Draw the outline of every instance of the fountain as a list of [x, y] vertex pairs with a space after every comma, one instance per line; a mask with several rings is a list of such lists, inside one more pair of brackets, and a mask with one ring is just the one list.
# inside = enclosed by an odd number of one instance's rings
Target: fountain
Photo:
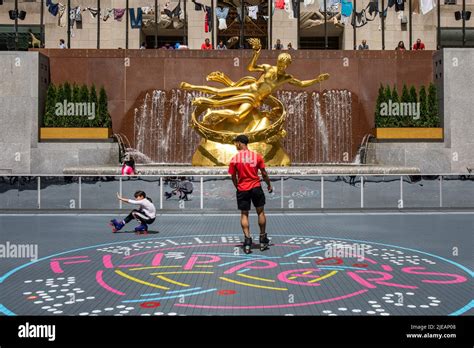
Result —
[[[309, 87], [328, 79], [330, 75], [324, 73], [306, 80], [301, 80], [287, 73], [286, 70], [292, 62], [292, 56], [288, 53], [280, 53], [277, 58], [276, 65], [257, 64], [262, 47], [259, 39], [252, 38], [247, 40], [253, 51], [253, 55], [247, 67], [248, 72], [257, 72], [259, 77], [246, 76], [234, 81], [223, 72], [215, 71], [208, 74], [205, 80], [219, 83], [225, 86], [220, 88], [204, 85], [193, 85], [183, 81], [179, 87], [184, 90], [205, 92], [208, 96], [195, 98], [192, 102], [196, 107], [192, 113], [191, 124], [194, 129], [202, 138], [192, 158], [192, 164], [196, 166], [218, 166], [227, 165], [237, 152], [233, 139], [240, 134], [245, 134], [249, 140], [248, 148], [261, 154], [267, 166], [289, 166], [292, 160], [280, 142], [286, 135], [285, 124], [289, 110], [300, 109], [306, 104], [302, 98], [292, 99], [288, 109], [274, 94], [281, 87], [288, 84], [302, 88]], [[305, 119], [306, 112], [292, 116], [298, 118]], [[301, 138], [300, 142], [306, 142], [306, 138]]]
[[[302, 164], [306, 165], [328, 163], [349, 163], [352, 159], [352, 105], [351, 92], [344, 90], [332, 90], [321, 92], [292, 91], [280, 90], [274, 94], [282, 102], [287, 112], [286, 128], [289, 135], [283, 140], [283, 145], [295, 164]], [[193, 151], [199, 143], [199, 137], [189, 126], [192, 110], [191, 102], [194, 98], [202, 96], [201, 92], [174, 90], [168, 92], [160, 90], [153, 90], [148, 92], [135, 110], [133, 123], [134, 145], [135, 153], [139, 153], [141, 158], [144, 154], [150, 161], [144, 162], [138, 158], [137, 163], [171, 164], [190, 165]], [[344, 153], [348, 154], [344, 159]]]
[[[207, 80], [223, 84], [224, 88], [193, 85], [183, 82], [179, 88], [167, 91], [155, 89], [145, 91], [133, 108], [133, 143], [127, 145], [124, 151], [133, 156], [142, 174], [155, 174], [176, 175], [227, 174], [226, 166], [236, 151], [233, 140], [236, 135], [243, 133], [250, 138], [249, 148], [262, 154], [268, 167], [279, 167], [269, 171], [284, 175], [299, 174], [358, 174], [419, 173], [418, 168], [366, 166], [362, 158], [366, 157], [367, 145], [361, 144], [358, 151], [353, 134], [353, 94], [347, 90], [301, 91], [276, 89], [287, 83], [300, 87], [307, 87], [327, 79], [329, 75], [324, 73], [311, 80], [299, 80], [284, 71], [292, 61], [289, 53], [281, 53], [278, 57], [277, 65], [256, 65], [262, 47], [257, 39], [250, 39], [254, 54], [248, 69], [262, 74], [259, 78], [247, 76], [235, 82], [222, 72], [213, 72], [207, 75]], [[97, 173], [93, 170], [71, 168], [63, 170], [66, 173]], [[104, 168], [101, 173], [110, 171], [117, 172], [117, 168]]]

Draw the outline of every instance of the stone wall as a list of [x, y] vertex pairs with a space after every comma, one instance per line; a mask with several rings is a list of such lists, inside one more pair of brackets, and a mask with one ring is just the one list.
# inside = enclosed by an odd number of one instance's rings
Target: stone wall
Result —
[[0, 174], [27, 174], [31, 173], [60, 174], [65, 166], [89, 165], [107, 163], [118, 163], [118, 147], [116, 143], [39, 143], [39, 131], [50, 73], [48, 57], [36, 52], [0, 52], [0, 146]]
[[[200, 49], [206, 38], [209, 38], [211, 42], [214, 35], [214, 39], [215, 45], [217, 45], [216, 38], [216, 30], [206, 33], [204, 28], [205, 11], [195, 11], [193, 3], [189, 2], [187, 5], [188, 33], [188, 44], [190, 48], [195, 49]], [[196, 1], [206, 6], [211, 6], [211, 0], [201, 0]]]
[[0, 172], [30, 173], [31, 148], [37, 146], [38, 138], [38, 119], [40, 104], [44, 100], [39, 87], [45, 77], [41, 69], [46, 66], [44, 55], [41, 60], [38, 52], [33, 53], [19, 52], [0, 52], [0, 125]]
[[[378, 142], [369, 144], [368, 159], [369, 164], [387, 165], [405, 167], [414, 166], [419, 168], [421, 173], [451, 173], [451, 162], [449, 158], [449, 150], [443, 142], [432, 143], [426, 142]], [[466, 172], [465, 169], [460, 172]]]
[[81, 143], [73, 142], [69, 143], [63, 142], [59, 143], [55, 142], [43, 142], [31, 150], [31, 173], [52, 174], [61, 174], [66, 167], [88, 166], [92, 166], [112, 164], [118, 167], [119, 163], [119, 149], [117, 143], [103, 142], [85, 142]]
[[474, 86], [473, 73], [474, 75], [474, 49], [444, 49], [442, 59], [443, 73], [441, 77], [442, 81], [444, 100], [443, 106], [445, 133], [445, 144], [449, 151], [451, 166], [451, 170], [455, 172], [465, 172], [466, 167], [474, 168], [474, 100], [473, 96]]
[[287, 48], [287, 46], [290, 41], [294, 49], [297, 47], [297, 19], [293, 18], [290, 18], [290, 14], [286, 11], [277, 9], [275, 9], [272, 20], [272, 49], [275, 45], [278, 38], [284, 46], [285, 51]]
[[473, 97], [474, 83], [472, 77], [474, 73], [474, 49], [445, 49], [439, 52], [434, 56], [435, 64], [435, 83], [439, 86], [440, 104], [440, 112], [443, 116], [444, 132], [444, 142], [381, 142], [371, 145], [369, 163], [388, 164], [407, 166], [419, 166], [422, 173], [466, 173], [468, 168], [474, 168], [474, 101]]

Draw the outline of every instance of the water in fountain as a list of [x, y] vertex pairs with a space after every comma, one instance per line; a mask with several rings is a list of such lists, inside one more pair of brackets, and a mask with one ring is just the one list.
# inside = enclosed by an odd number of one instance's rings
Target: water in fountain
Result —
[[316, 150], [316, 155], [320, 162], [328, 162], [328, 152], [329, 144], [328, 135], [328, 131], [325, 120], [321, 112], [320, 94], [314, 91], [311, 95], [313, 104], [313, 118], [315, 125], [314, 131], [316, 136], [312, 139], [314, 142], [314, 146]]
[[320, 130], [326, 133], [318, 136], [323, 138], [327, 136], [327, 141], [324, 145], [323, 152], [326, 155], [322, 158], [322, 162], [336, 162], [334, 163], [349, 162], [352, 160], [352, 113], [351, 92], [344, 90], [331, 90], [323, 93], [322, 97], [324, 101], [324, 123], [327, 129], [321, 128]]
[[276, 96], [281, 100], [288, 113], [286, 125], [288, 136], [282, 143], [292, 159], [292, 163], [338, 163], [351, 161], [352, 137], [352, 99], [351, 92], [344, 90], [331, 90], [323, 93], [315, 92], [309, 93], [305, 91], [277, 91]]
[[[351, 161], [352, 137], [352, 99], [351, 92], [344, 90], [331, 90], [322, 93], [301, 91], [280, 91], [275, 92], [276, 97], [281, 100], [287, 111], [287, 118], [286, 127], [288, 135], [283, 141], [283, 145], [292, 159], [292, 163], [338, 163]], [[189, 164], [200, 139], [199, 135], [188, 126], [193, 109], [191, 102], [195, 98], [204, 94], [200, 92], [176, 90], [167, 91], [155, 90], [146, 94], [141, 105], [135, 109], [134, 122], [134, 150], [139, 159], [143, 163]]]
[[198, 135], [188, 126], [192, 111], [191, 101], [196, 97], [203, 94], [199, 92], [191, 92], [178, 90], [174, 90], [167, 92], [159, 90], [155, 90], [146, 94], [144, 98], [143, 103], [140, 107], [135, 109], [134, 120], [134, 142], [136, 151], [147, 155], [152, 163], [175, 163], [179, 164], [186, 163], [190, 163], [192, 154], [199, 139]]
[[158, 150], [163, 147], [158, 146], [158, 142], [163, 139], [162, 135], [165, 106], [167, 96], [165, 91], [154, 90], [150, 96], [150, 93], [146, 93], [143, 103], [139, 108], [135, 109], [134, 122], [134, 140], [135, 150], [140, 153], [145, 154], [154, 162], [158, 154]]
[[310, 153], [308, 146], [308, 139], [306, 138], [308, 130], [307, 123], [307, 117], [304, 116], [308, 114], [308, 93], [304, 91], [282, 91], [280, 90], [275, 93], [277, 98], [283, 103], [287, 112], [286, 128], [289, 135], [284, 139], [283, 144], [284, 147], [290, 155], [293, 162], [298, 163], [303, 163], [308, 161]]
[[166, 133], [175, 136], [174, 147], [172, 151], [168, 151], [169, 158], [166, 159], [168, 164], [173, 158], [178, 159], [183, 163], [190, 163], [192, 155], [195, 150], [200, 139], [199, 135], [192, 129], [189, 125], [194, 107], [192, 105], [192, 100], [196, 98], [204, 95], [204, 93], [195, 91], [171, 90], [171, 97], [170, 124], [172, 122], [171, 133]]
[[133, 158], [137, 164], [149, 164], [153, 163], [152, 159], [143, 153], [133, 148], [127, 148], [126, 151], [127, 154], [133, 157]]

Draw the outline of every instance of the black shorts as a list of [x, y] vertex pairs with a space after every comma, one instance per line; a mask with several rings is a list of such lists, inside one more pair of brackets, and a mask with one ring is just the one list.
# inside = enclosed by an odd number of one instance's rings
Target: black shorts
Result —
[[251, 207], [251, 201], [255, 208], [263, 207], [265, 204], [265, 195], [261, 186], [259, 186], [247, 191], [237, 191], [236, 195], [237, 197], [237, 201], [238, 209], [242, 211], [249, 211]]

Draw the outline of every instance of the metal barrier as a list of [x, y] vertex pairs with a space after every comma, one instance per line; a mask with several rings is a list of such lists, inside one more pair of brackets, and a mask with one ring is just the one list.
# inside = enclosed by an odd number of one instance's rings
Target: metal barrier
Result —
[[[221, 211], [236, 210], [235, 189], [229, 176], [219, 175], [207, 175], [180, 177], [158, 175], [129, 177], [125, 176], [98, 176], [41, 175], [31, 176], [22, 175], [18, 176], [0, 176], [0, 211], [48, 210], [81, 210], [94, 211], [124, 209], [129, 207], [116, 199], [116, 192], [131, 199], [135, 191], [142, 190], [153, 200], [158, 210], [207, 211]], [[411, 209], [474, 209], [474, 175], [465, 174], [391, 175], [307, 175], [271, 176], [274, 193], [265, 195], [267, 199], [266, 210], [302, 210], [361, 209], [365, 210], [384, 209], [396, 210]], [[192, 183], [192, 193], [185, 193], [178, 189], [179, 185], [187, 181]]]

